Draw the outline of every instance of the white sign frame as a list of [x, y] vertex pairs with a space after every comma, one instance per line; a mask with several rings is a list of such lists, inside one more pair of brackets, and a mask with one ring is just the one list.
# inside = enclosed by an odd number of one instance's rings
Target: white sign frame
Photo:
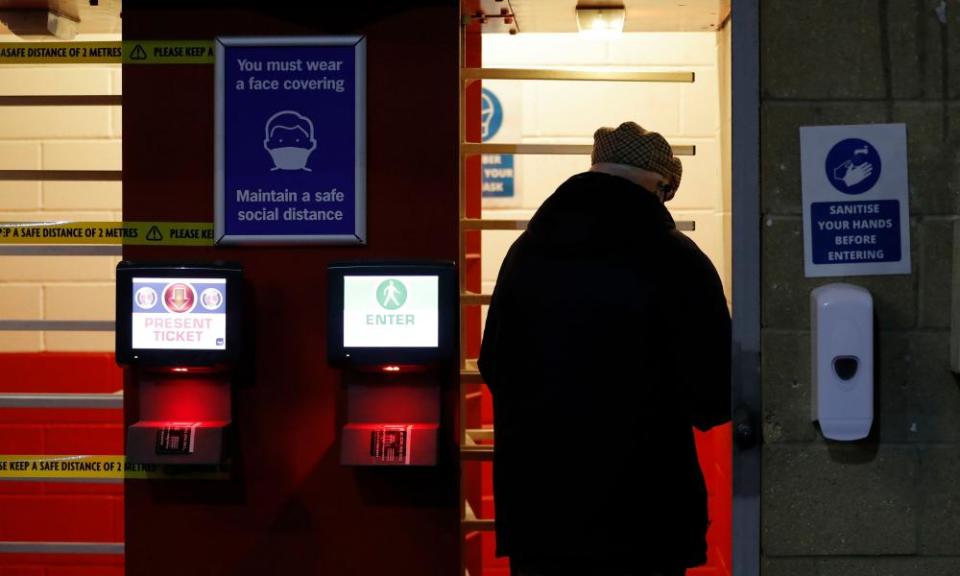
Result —
[[[833, 126], [809, 126], [800, 128], [804, 258], [805, 277], [820, 277], [911, 274], [909, 187], [907, 165], [906, 124], [843, 125]], [[870, 250], [871, 244], [840, 246], [828, 255], [839, 258], [836, 262], [815, 261], [814, 237], [825, 225], [864, 226], [843, 237], [846, 240], [859, 240], [865, 237], [882, 234], [882, 230], [872, 230], [869, 220], [875, 222], [881, 218], [876, 212], [867, 213], [861, 219], [856, 216], [838, 217], [828, 223], [825, 219], [818, 219], [814, 212], [816, 203], [844, 204], [852, 209], [858, 204], [865, 210], [895, 209], [896, 218], [883, 218], [887, 222], [893, 222], [899, 226], [899, 241], [900, 259], [891, 261], [883, 261], [882, 250]], [[834, 184], [828, 176], [828, 156], [834, 147], [848, 139], [862, 140], [874, 147], [873, 153], [879, 156], [880, 164], [873, 179], [864, 178], [861, 183], [867, 185], [874, 180], [872, 186], [861, 192], [852, 184], [846, 193], [839, 189], [846, 187], [843, 183]], [[862, 174], [871, 173], [873, 168], [868, 166]], [[856, 176], [848, 182], [858, 182]], [[900, 204], [895, 207], [890, 201], [895, 201]], [[858, 259], [857, 255], [870, 254]], [[841, 242], [839, 235], [834, 241]]]

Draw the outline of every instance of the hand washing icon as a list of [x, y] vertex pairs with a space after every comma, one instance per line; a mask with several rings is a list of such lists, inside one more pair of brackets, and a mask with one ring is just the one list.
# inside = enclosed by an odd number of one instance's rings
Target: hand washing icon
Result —
[[847, 160], [834, 169], [834, 179], [842, 181], [848, 188], [860, 183], [872, 174], [873, 166], [870, 162], [863, 160], [869, 152], [869, 145], [855, 150], [853, 158]]
[[827, 175], [831, 184], [842, 193], [854, 195], [861, 194], [873, 188], [879, 178], [881, 170], [881, 162], [880, 157], [874, 146], [863, 140], [855, 138], [849, 138], [835, 144], [828, 153], [825, 164]]

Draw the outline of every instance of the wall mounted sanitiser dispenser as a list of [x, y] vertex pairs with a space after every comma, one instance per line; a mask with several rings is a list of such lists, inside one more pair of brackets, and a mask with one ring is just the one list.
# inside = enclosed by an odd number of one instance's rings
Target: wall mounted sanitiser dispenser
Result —
[[826, 439], [840, 441], [859, 440], [868, 437], [873, 421], [874, 389], [873, 372], [873, 304], [871, 294], [862, 287], [840, 283], [820, 286], [811, 292], [811, 344], [812, 367], [811, 419], [819, 422], [822, 433]]

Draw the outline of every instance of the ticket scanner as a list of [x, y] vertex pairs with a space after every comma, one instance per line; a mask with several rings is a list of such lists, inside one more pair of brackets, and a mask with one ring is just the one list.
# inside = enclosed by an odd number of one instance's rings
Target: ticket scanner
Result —
[[123, 261], [118, 264], [116, 276], [116, 357], [118, 363], [127, 367], [136, 385], [136, 422], [127, 428], [126, 452], [128, 463], [218, 465], [223, 459], [227, 431], [231, 421], [231, 380], [241, 349], [242, 270], [237, 264], [160, 264]]
[[428, 466], [436, 464], [438, 430], [440, 421], [442, 383], [456, 356], [456, 327], [458, 306], [456, 272], [452, 262], [348, 262], [330, 265], [328, 273], [328, 357], [332, 365], [343, 369], [343, 380], [346, 390], [346, 415], [341, 438], [341, 464], [359, 466]]

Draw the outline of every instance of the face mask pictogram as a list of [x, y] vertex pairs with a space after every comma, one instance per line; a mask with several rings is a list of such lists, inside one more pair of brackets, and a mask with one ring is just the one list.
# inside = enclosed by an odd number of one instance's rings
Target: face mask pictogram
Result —
[[269, 153], [274, 164], [272, 170], [298, 170], [311, 171], [307, 164], [312, 152], [316, 149], [317, 145], [314, 135], [314, 127], [311, 120], [295, 111], [285, 110], [276, 113], [267, 120], [265, 127], [264, 149]]

